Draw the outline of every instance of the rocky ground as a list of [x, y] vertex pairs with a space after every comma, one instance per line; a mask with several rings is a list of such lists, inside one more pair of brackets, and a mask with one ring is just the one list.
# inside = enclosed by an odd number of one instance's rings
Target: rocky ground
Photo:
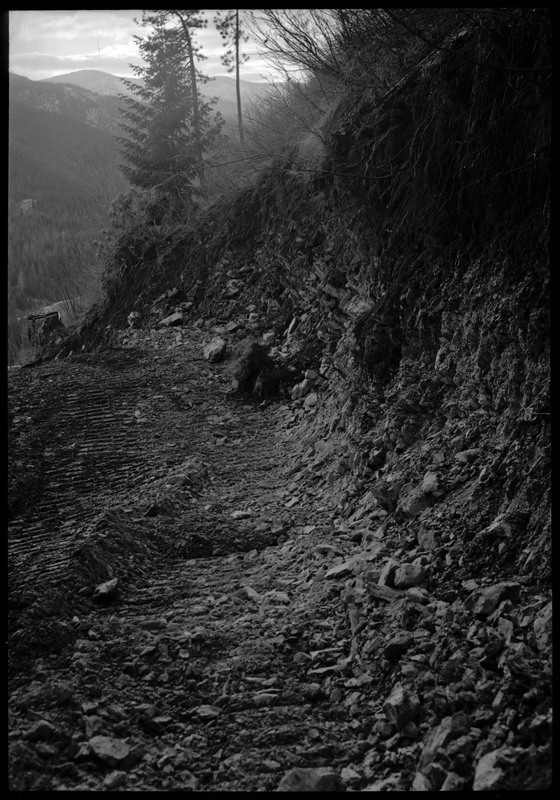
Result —
[[[202, 349], [218, 331], [186, 324], [121, 336], [120, 345], [101, 354], [84, 354], [10, 371], [9, 388], [10, 521], [9, 530], [9, 773], [11, 790], [268, 791], [546, 790], [552, 781], [551, 596], [523, 571], [500, 578], [490, 570], [469, 576], [453, 528], [453, 511], [477, 499], [460, 492], [480, 466], [476, 447], [442, 444], [442, 434], [418, 444], [430, 464], [419, 486], [400, 487], [399, 506], [358, 486], [352, 495], [349, 475], [329, 468], [340, 445], [320, 386], [300, 397], [256, 404], [232, 393], [229, 362], [210, 363]], [[437, 547], [407, 506], [421, 505], [442, 490], [443, 477], [455, 487], [455, 503], [440, 514]]]

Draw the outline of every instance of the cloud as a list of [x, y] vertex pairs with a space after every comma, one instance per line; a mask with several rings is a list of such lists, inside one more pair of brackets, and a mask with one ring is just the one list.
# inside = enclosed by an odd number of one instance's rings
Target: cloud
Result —
[[[133, 18], [141, 19], [143, 10], [98, 10], [64, 11], [37, 10], [33, 11], [10, 11], [10, 36], [9, 67], [11, 71], [29, 78], [39, 80], [81, 69], [98, 69], [122, 77], [134, 77], [130, 64], [141, 65], [142, 61], [133, 35], [145, 35], [147, 31], [136, 24]], [[209, 11], [208, 15], [208, 27], [197, 31], [195, 39], [205, 57], [197, 63], [200, 71], [209, 76], [226, 74], [226, 69], [221, 62], [222, 42], [212, 22], [214, 11]], [[247, 80], [266, 80], [271, 71], [265, 60], [249, 44], [246, 51], [251, 57], [241, 68], [241, 77]]]

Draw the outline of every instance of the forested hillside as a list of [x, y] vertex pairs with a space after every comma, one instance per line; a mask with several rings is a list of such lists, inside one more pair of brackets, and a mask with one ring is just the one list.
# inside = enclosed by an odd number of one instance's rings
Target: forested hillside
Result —
[[[110, 200], [127, 185], [118, 168], [118, 151], [116, 138], [74, 118], [11, 101], [9, 109], [8, 234], [8, 294], [11, 352], [15, 356], [22, 327], [15, 321], [37, 306], [87, 292], [98, 282], [100, 268], [94, 244], [107, 220]], [[22, 206], [25, 200], [32, 202]]]
[[120, 102], [115, 94], [102, 95], [77, 84], [61, 84], [54, 81], [34, 81], [10, 72], [9, 80], [10, 101], [15, 101], [32, 107], [54, 112], [88, 124], [101, 130], [118, 135], [120, 131]]

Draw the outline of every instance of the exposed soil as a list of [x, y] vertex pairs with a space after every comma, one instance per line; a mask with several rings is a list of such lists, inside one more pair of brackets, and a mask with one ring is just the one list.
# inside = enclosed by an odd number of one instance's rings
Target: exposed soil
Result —
[[[419, 760], [434, 759], [428, 788], [472, 789], [476, 768], [487, 753], [501, 751], [492, 768], [505, 774], [500, 788], [547, 788], [550, 778], [550, 667], [535, 640], [534, 622], [549, 598], [526, 594], [522, 579], [502, 595], [509, 602], [491, 622], [468, 603], [477, 582], [455, 593], [425, 583], [402, 590], [370, 579], [368, 570], [402, 554], [403, 537], [383, 511], [378, 526], [341, 523], [335, 497], [314, 491], [312, 474], [302, 486], [292, 481], [302, 450], [291, 429], [289, 403], [252, 404], [232, 392], [227, 365], [209, 365], [202, 357], [202, 332], [190, 326], [179, 340], [171, 329], [138, 335], [134, 345], [11, 371], [9, 386], [10, 523], [9, 530], [10, 626], [9, 772], [11, 790], [259, 791], [300, 788], [304, 780], [314, 790], [409, 790], [416, 779]], [[445, 759], [430, 751], [429, 735], [449, 716], [457, 731], [441, 741]], [[94, 587], [117, 578], [117, 595], [99, 596]]]

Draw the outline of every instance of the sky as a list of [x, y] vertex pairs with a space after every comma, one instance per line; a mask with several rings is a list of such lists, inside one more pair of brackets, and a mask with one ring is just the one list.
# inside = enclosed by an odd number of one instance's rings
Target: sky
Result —
[[[132, 10], [20, 10], [9, 12], [8, 29], [9, 71], [33, 80], [42, 80], [77, 70], [98, 69], [125, 78], [134, 78], [130, 64], [142, 65], [138, 49], [132, 38], [133, 34], [145, 36], [148, 31], [135, 23], [134, 18], [142, 19], [142, 9]], [[208, 58], [197, 65], [208, 76], [228, 74], [219, 59], [223, 49], [220, 37], [211, 21], [215, 11], [207, 11], [208, 27], [197, 32], [196, 41]], [[250, 58], [239, 70], [243, 80], [258, 81], [279, 79], [258, 53], [254, 44], [250, 42], [243, 47]]]

